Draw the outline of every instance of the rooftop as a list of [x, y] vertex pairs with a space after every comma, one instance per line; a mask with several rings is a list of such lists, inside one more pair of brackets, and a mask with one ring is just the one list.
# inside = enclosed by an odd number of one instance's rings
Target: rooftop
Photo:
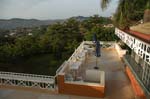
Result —
[[[114, 49], [104, 49], [106, 48], [102, 49], [102, 56], [98, 59], [98, 63], [100, 70], [101, 70], [105, 71], [106, 75], [105, 79], [106, 85], [106, 91], [105, 96], [106, 94], [106, 99], [134, 99], [134, 95], [130, 82], [125, 73], [124, 70], [123, 64], [116, 50]], [[87, 60], [89, 60], [87, 64], [87, 65], [91, 67], [91, 65], [95, 64], [95, 57], [94, 55], [90, 55], [92, 56]]]
[[130, 27], [130, 30], [124, 30], [125, 32], [140, 39], [143, 41], [148, 42], [146, 43], [150, 43], [150, 22], [148, 23], [141, 24], [134, 26]]
[[138, 24], [140, 25], [130, 27], [130, 28], [132, 31], [136, 31], [141, 33], [148, 34], [150, 35], [150, 22], [147, 23], [142, 24]]
[[[110, 49], [106, 48], [102, 48], [101, 50], [102, 56], [98, 58], [97, 59], [97, 65], [100, 70], [105, 72], [106, 76], [105, 77], [106, 91], [105, 95], [106, 95], [104, 99], [134, 99], [134, 94], [129, 80], [124, 71], [123, 63], [118, 55], [117, 51], [113, 48]], [[99, 99], [97, 98], [84, 97], [68, 95], [62, 95], [62, 94], [47, 92], [49, 93], [39, 93], [41, 94], [32, 91], [32, 90], [28, 92], [26, 91], [21, 91], [14, 89], [15, 90], [5, 89], [0, 89], [0, 98], [5, 99], [15, 99], [20, 97], [22, 99]], [[82, 72], [78, 74], [83, 76], [84, 79], [85, 73], [85, 69], [93, 69], [96, 65], [96, 58], [94, 54], [94, 51], [93, 53], [91, 52], [86, 59], [85, 64], [85, 68], [83, 68], [83, 72]]]

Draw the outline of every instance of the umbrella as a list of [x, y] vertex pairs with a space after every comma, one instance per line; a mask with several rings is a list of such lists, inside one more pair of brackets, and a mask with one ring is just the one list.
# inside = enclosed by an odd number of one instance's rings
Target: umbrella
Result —
[[97, 39], [97, 36], [94, 32], [93, 37], [93, 43], [94, 41], [96, 52], [95, 50], [96, 61], [96, 65], [95, 69], [98, 69], [97, 64], [97, 57], [100, 57], [101, 55], [100, 47], [100, 43]]
[[96, 49], [95, 53], [96, 57], [100, 57], [101, 55], [100, 46], [100, 42], [98, 40], [96, 43]]
[[97, 58], [101, 56], [100, 46], [100, 42], [98, 41], [95, 43], [96, 47], [95, 55], [96, 57], [96, 67], [93, 68], [98, 69], [100, 67], [97, 67]]
[[96, 43], [97, 41], [97, 36], [94, 32], [93, 37], [93, 42]]

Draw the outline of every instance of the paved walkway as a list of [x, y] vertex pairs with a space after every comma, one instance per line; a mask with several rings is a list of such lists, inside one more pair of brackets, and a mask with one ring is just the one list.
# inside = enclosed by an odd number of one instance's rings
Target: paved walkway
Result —
[[[123, 65], [115, 50], [102, 50], [102, 57], [98, 58], [97, 62], [100, 69], [105, 71], [106, 73], [106, 97], [103, 99], [135, 99], [134, 96], [133, 90], [132, 90], [130, 82], [128, 78], [125, 74], [124, 72]], [[100, 99], [100, 98], [82, 97], [79, 96], [63, 95], [51, 93], [38, 93], [30, 91], [13, 90], [3, 89], [0, 86], [0, 99]], [[93, 68], [96, 66], [95, 59], [96, 59], [94, 55], [91, 55], [86, 62], [87, 62], [86, 65], [87, 67], [85, 68]]]
[[85, 97], [78, 96], [64, 95], [59, 94], [45, 93], [40, 93], [28, 91], [16, 90], [1, 89], [0, 90], [0, 99], [98, 99], [100, 98]]
[[[117, 50], [102, 50], [102, 55], [99, 59], [98, 57], [98, 61], [97, 63], [100, 69], [104, 71], [105, 71], [106, 75], [105, 81], [106, 79], [106, 97], [104, 98], [109, 99], [135, 99], [132, 87], [131, 86], [130, 82], [124, 71], [123, 63], [121, 61], [116, 51]], [[94, 64], [92, 60], [95, 60], [95, 56], [91, 56], [91, 58], [89, 62], [90, 62], [92, 63], [88, 63], [89, 67], [89, 68], [93, 68], [94, 67], [90, 67], [95, 65], [91, 65], [89, 64]]]

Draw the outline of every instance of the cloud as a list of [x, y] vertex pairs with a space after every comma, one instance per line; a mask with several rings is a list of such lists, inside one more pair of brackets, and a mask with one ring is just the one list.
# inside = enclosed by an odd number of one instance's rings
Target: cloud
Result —
[[[100, 6], [100, 1], [98, 0], [0, 0], [0, 18], [30, 18], [47, 19], [59, 19], [66, 18], [74, 16], [82, 15], [85, 16], [89, 16], [95, 14], [100, 14], [104, 16], [110, 16], [113, 11], [114, 13], [115, 7], [116, 9], [115, 3], [110, 4], [111, 6], [104, 12], [101, 11]], [[116, 0], [111, 0], [114, 1], [118, 1]]]

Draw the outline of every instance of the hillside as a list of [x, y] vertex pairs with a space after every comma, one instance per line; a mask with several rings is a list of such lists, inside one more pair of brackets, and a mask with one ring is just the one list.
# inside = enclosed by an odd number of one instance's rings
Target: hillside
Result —
[[[0, 19], [0, 29], [10, 29], [23, 28], [38, 27], [36, 26], [48, 25], [53, 24], [59, 22], [63, 22], [67, 19], [63, 19], [49, 20], [44, 20], [30, 19], [26, 19], [15, 18], [11, 19], [7, 19], [9, 20], [4, 19]], [[88, 19], [88, 17], [78, 16], [75, 17], [71, 17], [79, 21], [82, 21]]]
[[31, 27], [35, 27], [43, 25], [48, 25], [58, 22], [62, 22], [65, 20], [44, 20], [30, 19], [25, 19], [13, 18], [15, 19], [10, 19], [8, 20], [4, 19], [0, 19], [0, 29], [14, 29], [19, 27], [20, 28], [24, 28], [24, 27], [28, 28]]

